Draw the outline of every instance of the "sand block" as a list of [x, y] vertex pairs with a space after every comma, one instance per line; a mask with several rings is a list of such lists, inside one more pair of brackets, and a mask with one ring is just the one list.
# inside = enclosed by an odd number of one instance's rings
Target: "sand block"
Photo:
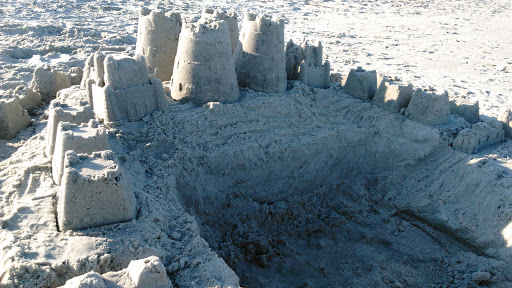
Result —
[[238, 44], [239, 35], [238, 22], [237, 17], [238, 19], [237, 13], [233, 11], [221, 11], [213, 9], [214, 8], [204, 7], [201, 18], [199, 22], [222, 21], [226, 22], [228, 26], [229, 37], [231, 45], [232, 53], [233, 54], [235, 49]]
[[58, 221], [61, 231], [84, 229], [110, 224], [129, 221], [134, 219], [136, 214], [136, 199], [127, 182], [116, 158], [112, 151], [95, 152], [91, 155], [77, 154], [72, 151], [67, 151], [65, 155], [63, 176], [58, 199]]
[[300, 65], [299, 76], [299, 81], [311, 87], [318, 88], [323, 88], [321, 89], [329, 88], [330, 83], [329, 79], [330, 73], [330, 65], [329, 61], [325, 61], [324, 65], [320, 66], [308, 66], [306, 62], [304, 62]]
[[379, 107], [384, 110], [394, 113], [400, 112], [400, 109], [407, 107], [412, 97], [414, 90], [412, 84], [405, 83], [398, 81], [388, 80], [384, 80], [380, 85], [371, 103]]
[[176, 12], [171, 12], [165, 13], [161, 10], [153, 10], [148, 13], [148, 9], [141, 9], [140, 11], [136, 49], [136, 53], [145, 56], [147, 67], [150, 75], [164, 81], [169, 81], [172, 76], [175, 58], [177, 51], [179, 37], [182, 26], [181, 15]]
[[479, 122], [475, 124], [470, 128], [463, 129], [454, 140], [452, 147], [457, 150], [470, 154], [476, 153], [494, 144], [500, 143], [504, 141], [504, 132], [502, 128], [501, 123], [495, 120], [490, 120], [486, 122]]
[[227, 103], [237, 101], [239, 96], [239, 89], [231, 49], [231, 45], [228, 32], [228, 24], [224, 21], [212, 21], [206, 23], [190, 24], [184, 25], [180, 37], [173, 75], [171, 82], [171, 95], [173, 99], [183, 101], [189, 101], [197, 105], [202, 105], [209, 102], [220, 102]]
[[94, 113], [91, 107], [85, 102], [81, 102], [77, 104], [80, 104], [75, 106], [69, 105], [55, 100], [50, 103], [49, 110], [49, 114], [47, 127], [46, 148], [46, 153], [47, 157], [53, 156], [58, 125], [61, 122], [67, 122], [75, 124], [86, 123], [90, 120], [94, 118]]
[[512, 112], [510, 109], [506, 109], [498, 118], [498, 119], [502, 124], [503, 130], [504, 128], [505, 137], [512, 139]]
[[[34, 72], [32, 81], [29, 85], [30, 92], [26, 93], [35, 93], [40, 95], [43, 101], [47, 102], [55, 98], [57, 92], [60, 90], [72, 86], [65, 74], [55, 70], [50, 67], [50, 66], [46, 64], [37, 67]], [[34, 96], [29, 96], [32, 98]]]
[[144, 56], [140, 55], [133, 57], [118, 54], [104, 55], [95, 52], [94, 59], [94, 69], [89, 71], [89, 79], [84, 82], [90, 103], [93, 103], [92, 107], [97, 118], [101, 120], [106, 124], [112, 124], [125, 119], [129, 121], [134, 121], [139, 120], [147, 114], [156, 110], [161, 110], [165, 104], [165, 95], [163, 89], [162, 83], [158, 78], [150, 77], [145, 63]]
[[377, 88], [377, 74], [375, 70], [369, 71], [364, 70], [362, 67], [357, 67], [357, 69], [351, 69], [348, 75], [343, 89], [345, 93], [355, 98], [363, 100], [371, 100], [374, 96], [376, 92]]
[[0, 99], [0, 139], [11, 139], [15, 138], [18, 133], [31, 125], [31, 120], [26, 110], [23, 109], [19, 102], [18, 98], [7, 98], [3, 99]]
[[52, 174], [54, 181], [57, 185], [61, 185], [61, 181], [64, 165], [65, 152], [72, 150], [76, 153], [81, 154], [91, 154], [96, 151], [109, 150], [108, 136], [104, 127], [98, 125], [98, 122], [94, 120], [90, 120], [89, 123], [76, 125], [68, 122], [60, 122], [58, 125], [53, 158], [52, 159]]
[[255, 91], [270, 93], [279, 93], [285, 91], [287, 86], [286, 64], [284, 46], [284, 21], [263, 15], [258, 15], [249, 13], [245, 15], [240, 35], [241, 45], [237, 46], [234, 53], [235, 65], [239, 87], [247, 87]]
[[404, 116], [414, 121], [427, 125], [440, 125], [449, 122], [450, 118], [450, 106], [447, 92], [441, 94], [437, 94], [433, 92], [423, 91], [421, 89], [417, 89], [413, 94], [410, 102]]
[[452, 114], [456, 114], [462, 117], [471, 124], [474, 124], [480, 121], [479, 112], [479, 101], [461, 100], [458, 99], [450, 101], [450, 110]]

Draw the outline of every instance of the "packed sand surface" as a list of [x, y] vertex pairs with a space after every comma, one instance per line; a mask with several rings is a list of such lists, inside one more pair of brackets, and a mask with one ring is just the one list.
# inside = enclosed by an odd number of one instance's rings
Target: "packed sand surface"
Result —
[[[508, 26], [512, 18], [511, 1], [439, 1], [204, 1], [5, 1], [0, 6], [0, 98], [15, 105], [24, 122], [15, 122], [20, 133], [11, 140], [0, 140], [0, 287], [314, 287], [512, 287], [512, 143], [495, 119], [512, 106], [512, 32]], [[330, 62], [331, 73], [340, 73], [327, 89], [312, 88], [298, 81], [287, 81], [286, 91], [258, 92], [244, 86], [229, 88], [240, 93], [210, 100], [197, 99], [188, 104], [171, 99], [169, 82], [164, 82], [165, 102], [161, 98], [160, 80], [146, 75], [139, 87], [134, 71], [117, 70], [125, 86], [115, 88], [120, 93], [130, 89], [134, 100], [140, 91], [152, 91], [158, 111], [146, 113], [133, 105], [139, 114], [111, 125], [107, 116], [104, 121], [110, 152], [96, 153], [97, 161], [71, 153], [56, 159], [67, 177], [59, 187], [46, 144], [65, 136], [51, 136], [54, 130], [89, 129], [76, 123], [50, 127], [54, 105], [44, 102], [64, 86], [76, 85], [57, 95], [57, 100], [88, 107], [81, 72], [92, 52], [125, 54], [123, 62], [141, 58], [135, 58], [140, 7], [181, 13], [182, 25], [200, 20], [203, 7], [236, 11], [240, 28], [246, 12], [265, 14], [284, 19], [284, 42], [322, 41], [324, 59]], [[350, 70], [359, 66], [429, 92], [414, 91], [445, 102], [479, 103], [479, 120], [447, 111], [438, 123], [412, 117], [413, 109], [393, 113], [351, 95], [342, 87]], [[135, 195], [136, 209], [130, 197], [126, 221], [79, 230], [59, 224], [62, 196], [77, 177], [70, 172], [72, 165], [79, 172], [84, 170], [96, 187], [115, 186], [120, 195]], [[215, 39], [229, 59], [231, 39]], [[220, 22], [203, 29], [227, 30], [227, 25]], [[105, 197], [104, 207], [120, 201]], [[76, 190], [87, 194], [87, 185], [81, 183]], [[103, 207], [94, 214], [116, 213]], [[109, 174], [98, 173], [99, 167], [108, 166]], [[235, 81], [231, 69], [224, 80]], [[68, 207], [68, 215], [83, 213]], [[85, 203], [80, 209], [91, 210]]]

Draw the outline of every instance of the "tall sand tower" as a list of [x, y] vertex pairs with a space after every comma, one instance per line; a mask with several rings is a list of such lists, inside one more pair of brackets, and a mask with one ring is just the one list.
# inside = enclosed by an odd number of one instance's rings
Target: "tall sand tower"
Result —
[[225, 21], [208, 21], [205, 23], [193, 23], [184, 25], [181, 32], [171, 83], [171, 97], [176, 100], [185, 101], [189, 101], [197, 105], [201, 105], [210, 102], [233, 102], [237, 100], [239, 95], [239, 91], [231, 49], [231, 43], [229, 37], [228, 26]]
[[150, 12], [146, 9], [142, 8], [140, 11], [136, 49], [136, 53], [144, 56], [147, 64], [150, 75], [155, 77], [163, 81], [169, 81], [172, 75], [174, 63], [178, 45], [179, 36], [182, 24], [180, 14], [175, 12], [171, 12], [165, 13], [160, 10], [155, 10]]
[[271, 93], [276, 93], [283, 92], [287, 86], [287, 79], [284, 46], [284, 21], [267, 17], [269, 16], [252, 14], [248, 13], [245, 16], [241, 31], [240, 39], [241, 43], [237, 48], [234, 55], [236, 71], [237, 71], [238, 82], [241, 87], [247, 87], [256, 91]]

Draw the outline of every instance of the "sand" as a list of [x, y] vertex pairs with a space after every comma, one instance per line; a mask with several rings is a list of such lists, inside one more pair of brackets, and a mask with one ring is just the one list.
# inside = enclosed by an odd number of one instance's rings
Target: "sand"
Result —
[[[340, 84], [332, 83], [329, 89], [315, 89], [292, 80], [284, 93], [264, 93], [241, 88], [239, 102], [228, 104], [211, 102], [199, 107], [167, 99], [166, 107], [138, 120], [107, 129], [109, 143], [135, 195], [138, 209], [135, 220], [77, 231], [59, 232], [56, 223], [58, 186], [52, 180], [51, 160], [44, 153], [47, 134], [48, 104], [42, 103], [31, 111], [32, 124], [12, 140], [0, 140], [0, 287], [57, 287], [74, 277], [91, 272], [121, 279], [132, 260], [159, 257], [174, 287], [232, 286], [261, 287], [510, 287], [512, 280], [510, 261], [511, 230], [512, 145], [510, 140], [482, 148], [477, 154], [466, 154], [451, 147], [458, 133], [471, 125], [453, 114], [445, 125], [426, 126], [345, 94]], [[481, 118], [491, 120], [510, 108], [511, 72], [510, 2], [503, 1], [292, 1], [268, 2], [118, 1], [7, 1], [0, 9], [0, 92], [15, 97], [30, 85], [34, 70], [43, 63], [63, 73], [74, 67], [83, 67], [88, 56], [97, 50], [135, 54], [139, 4], [179, 12], [186, 23], [199, 19], [204, 5], [236, 11], [241, 16], [244, 12], [267, 13], [285, 20], [285, 41], [322, 40], [324, 58], [330, 62], [331, 70], [346, 76], [349, 70], [358, 66], [411, 83], [416, 88], [429, 88], [439, 95], [446, 89], [451, 100], [479, 101]]]

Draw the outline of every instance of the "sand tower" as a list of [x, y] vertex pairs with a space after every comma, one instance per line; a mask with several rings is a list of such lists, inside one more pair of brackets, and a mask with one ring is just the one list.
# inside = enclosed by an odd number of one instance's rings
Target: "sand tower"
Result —
[[287, 81], [284, 47], [284, 21], [270, 18], [267, 16], [247, 13], [245, 16], [241, 31], [240, 41], [241, 45], [237, 47], [234, 56], [238, 82], [241, 87], [247, 87], [257, 91], [270, 93], [277, 92], [283, 92], [287, 86]]
[[217, 11], [211, 8], [204, 8], [200, 21], [201, 22], [208, 22], [213, 20], [218, 21], [225, 21], [228, 26], [229, 36], [231, 44], [232, 53], [233, 53], [238, 43], [239, 33], [238, 25], [237, 16], [236, 12], [232, 11]]
[[178, 45], [179, 36], [182, 24], [180, 13], [172, 12], [165, 13], [160, 10], [155, 10], [148, 13], [147, 9], [141, 8], [140, 13], [136, 49], [136, 53], [145, 56], [150, 75], [155, 77], [163, 81], [169, 81], [172, 75], [175, 57]]
[[322, 63], [323, 59], [323, 49], [322, 45], [320, 41], [316, 45], [312, 45], [305, 41], [302, 46], [304, 56], [304, 60], [300, 63], [298, 73], [298, 80], [307, 85], [312, 87], [319, 88], [328, 88], [330, 84], [329, 78], [330, 72], [330, 65], [329, 61], [325, 61], [325, 63]]
[[171, 82], [171, 96], [176, 100], [189, 101], [197, 105], [201, 105], [210, 102], [235, 102], [238, 98], [239, 92], [233, 59], [231, 52], [231, 45], [228, 32], [228, 24], [224, 21], [212, 21], [208, 23], [197, 23], [184, 25], [180, 37], [177, 55], [175, 60], [173, 76]]

